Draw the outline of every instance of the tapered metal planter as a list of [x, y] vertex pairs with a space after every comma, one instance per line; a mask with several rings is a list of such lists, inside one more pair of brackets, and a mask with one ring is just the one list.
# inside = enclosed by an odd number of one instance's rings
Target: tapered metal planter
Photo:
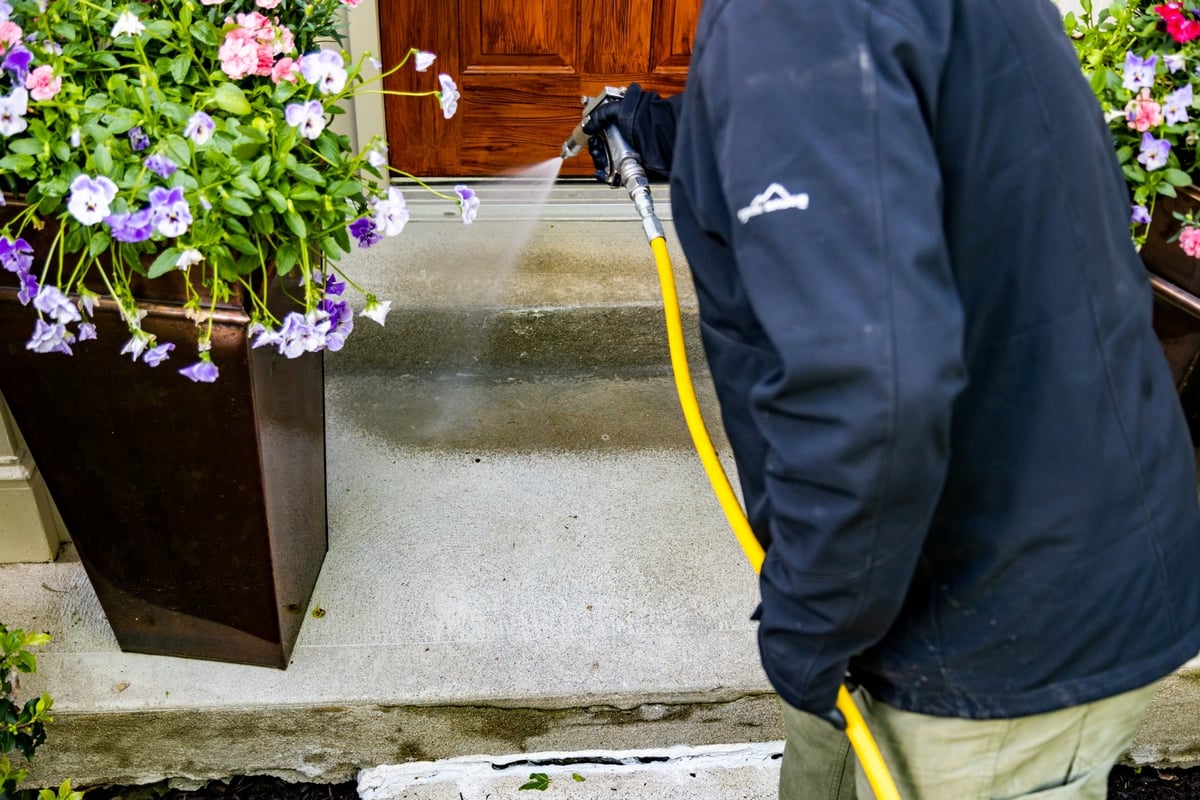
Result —
[[1172, 370], [1191, 432], [1193, 443], [1200, 446], [1200, 260], [1186, 254], [1176, 241], [1168, 241], [1179, 233], [1181, 224], [1172, 214], [1200, 209], [1200, 193], [1194, 186], [1180, 189], [1178, 198], [1158, 197], [1147, 239], [1139, 254], [1150, 275], [1155, 290], [1154, 313], [1154, 327]]
[[[24, 348], [36, 319], [31, 307], [20, 305], [9, 273], [0, 274], [0, 344], [0, 387], [54, 498], [122, 650], [285, 668], [327, 549], [326, 528], [323, 363], [319, 353], [289, 360], [270, 348], [251, 349], [246, 332], [248, 313], [236, 302], [217, 306], [211, 349], [221, 377], [213, 384], [193, 383], [177, 371], [195, 360], [197, 328], [163, 280], [151, 283], [158, 297], [146, 297], [143, 328], [177, 345], [171, 360], [153, 369], [118, 353], [129, 334], [114, 305], [106, 301], [94, 316], [99, 339], [73, 344], [74, 355], [32, 353]], [[287, 302], [276, 280], [271, 296], [282, 306]]]

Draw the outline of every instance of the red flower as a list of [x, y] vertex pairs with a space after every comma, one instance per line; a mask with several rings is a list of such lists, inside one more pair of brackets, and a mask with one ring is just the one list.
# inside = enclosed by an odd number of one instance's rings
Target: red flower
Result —
[[1167, 31], [1175, 41], [1182, 43], [1187, 42], [1200, 37], [1200, 22], [1188, 18], [1184, 13], [1182, 4], [1177, 2], [1169, 2], [1164, 5], [1155, 6], [1154, 11], [1166, 22]]

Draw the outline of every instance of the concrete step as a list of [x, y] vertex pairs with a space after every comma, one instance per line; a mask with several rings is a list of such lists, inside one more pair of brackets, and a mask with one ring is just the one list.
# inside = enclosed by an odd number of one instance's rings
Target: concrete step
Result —
[[[362, 767], [473, 754], [703, 744], [780, 738], [774, 702], [758, 665], [750, 614], [756, 601], [756, 584], [713, 498], [698, 462], [676, 430], [681, 426], [667, 379], [577, 379], [518, 383], [388, 380], [369, 374], [331, 376], [327, 392], [330, 550], [287, 671], [120, 653], [77, 563], [6, 566], [0, 589], [4, 617], [54, 634], [22, 692], [52, 692], [58, 718], [35, 765], [33, 780], [144, 782], [168, 777], [203, 779], [239, 774], [275, 774], [297, 779], [346, 780]], [[607, 398], [626, 398], [592, 418]], [[426, 412], [436, 406], [441, 420], [431, 426]]]

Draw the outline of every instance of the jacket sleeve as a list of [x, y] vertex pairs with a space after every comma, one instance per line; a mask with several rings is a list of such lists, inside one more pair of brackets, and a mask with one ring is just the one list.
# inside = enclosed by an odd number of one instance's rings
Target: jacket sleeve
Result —
[[824, 715], [832, 709], [851, 657], [881, 641], [901, 609], [945, 477], [953, 401], [965, 382], [962, 359], [963, 317], [942, 231], [941, 182], [931, 120], [936, 111], [937, 49], [915, 40], [910, 27], [861, 0], [830, 4], [792, 0], [748, 11], [749, 4], [729, 3], [698, 40], [680, 128], [672, 193], [676, 222], [696, 283], [708, 356], [740, 470], [760, 471], [742, 486], [761, 486], [762, 496], [745, 498], [768, 526], [759, 535], [769, 543], [761, 577], [760, 646], [765, 671], [782, 698], [798, 708]]
[[683, 103], [684, 94], [663, 97], [657, 93], [644, 91], [638, 83], [631, 83], [626, 90], [626, 94], [619, 106], [618, 126], [641, 156], [643, 167], [655, 177], [669, 178], [673, 157], [678, 115]]

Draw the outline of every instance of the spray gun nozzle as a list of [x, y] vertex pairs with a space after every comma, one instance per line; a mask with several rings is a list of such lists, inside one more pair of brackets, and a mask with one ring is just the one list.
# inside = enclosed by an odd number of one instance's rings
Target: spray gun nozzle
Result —
[[[662, 227], [654, 211], [649, 184], [639, 155], [622, 136], [616, 124], [612, 124], [595, 134], [603, 139], [608, 159], [605, 181], [614, 187], [621, 186], [627, 191], [642, 219], [644, 230], [649, 240], [664, 236]], [[595, 110], [606, 103], [619, 102], [625, 95], [625, 88], [606, 87], [604, 91], [593, 98], [583, 97], [583, 119], [562, 146], [561, 156], [564, 160], [573, 157], [587, 147], [591, 136], [583, 130]]]

